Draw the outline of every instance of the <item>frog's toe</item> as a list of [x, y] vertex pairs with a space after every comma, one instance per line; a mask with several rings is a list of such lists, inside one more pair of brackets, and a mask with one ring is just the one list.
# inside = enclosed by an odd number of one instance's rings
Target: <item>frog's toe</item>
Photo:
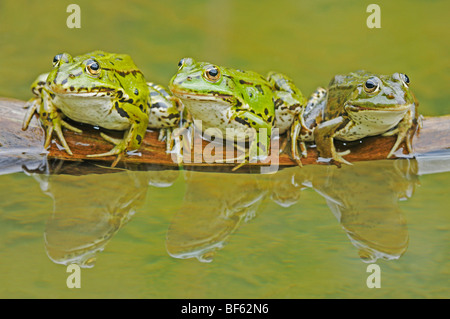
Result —
[[122, 142], [123, 144], [123, 139], [120, 139], [111, 137], [108, 135], [102, 132], [100, 134], [102, 138], [111, 143], [112, 144], [116, 145], [116, 146], [121, 144]]
[[107, 152], [98, 154], [89, 154], [85, 156], [93, 158], [96, 157], [100, 157], [113, 156], [123, 154], [124, 150], [124, 147], [121, 145], [116, 145], [114, 148]]
[[86, 157], [93, 158], [102, 157], [113, 156], [117, 155], [116, 159], [114, 161], [111, 166], [111, 167], [115, 167], [120, 160], [123, 159], [124, 153], [125, 150], [123, 145], [121, 144], [117, 145], [113, 148], [113, 149], [108, 152], [103, 153], [99, 154], [90, 154], [86, 155]]
[[[405, 138], [404, 134], [399, 134], [397, 137], [397, 139], [394, 145], [391, 149], [388, 155], [387, 154], [387, 158], [391, 158], [394, 154], [399, 148], [401, 144], [405, 139]], [[408, 148], [408, 144], [406, 147]], [[411, 147], [410, 144], [409, 147]]]
[[335, 162], [349, 165], [353, 165], [352, 163], [343, 158], [343, 156], [350, 154], [351, 151], [349, 150], [347, 150], [343, 152], [336, 152], [334, 156], [333, 155], [333, 159]]
[[398, 129], [393, 129], [395, 130], [391, 130], [386, 132], [381, 135], [382, 136], [384, 137], [391, 136], [398, 134]]
[[28, 101], [25, 107], [27, 110], [26, 114], [24, 118], [22, 126], [22, 130], [26, 131], [28, 127], [31, 120], [37, 109], [37, 107], [39, 104], [39, 100], [37, 99], [33, 99], [29, 101]]
[[245, 161], [239, 164], [234, 167], [233, 168], [232, 170], [233, 172], [246, 165], [249, 163], [248, 160], [245, 160]]
[[[70, 148], [67, 143], [63, 133], [62, 130], [61, 126], [59, 123], [55, 123], [55, 124], [52, 128], [56, 133], [60, 142], [65, 150], [69, 155], [73, 155], [73, 154]], [[48, 135], [51, 136], [51, 134]]]
[[66, 128], [74, 132], [79, 133], [81, 134], [82, 132], [83, 131], [71, 125], [65, 121], [64, 120], [60, 120], [61, 124], [61, 126]]
[[46, 138], [44, 144], [44, 149], [47, 149], [49, 146], [52, 138], [53, 130], [53, 126], [49, 126], [45, 128], [45, 134]]

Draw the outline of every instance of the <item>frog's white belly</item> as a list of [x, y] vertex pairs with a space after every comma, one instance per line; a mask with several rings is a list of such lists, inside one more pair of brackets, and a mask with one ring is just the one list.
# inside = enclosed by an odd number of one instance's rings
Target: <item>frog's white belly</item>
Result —
[[118, 113], [113, 104], [111, 97], [103, 96], [104, 97], [92, 96], [87, 97], [72, 95], [56, 95], [53, 101], [57, 108], [61, 110], [66, 116], [75, 121], [114, 130], [124, 130], [130, 128], [130, 119], [122, 116]]
[[183, 102], [193, 117], [195, 126], [200, 129], [209, 136], [214, 136], [220, 138], [224, 138], [228, 140], [243, 141], [253, 141], [256, 131], [255, 129], [237, 121], [232, 118], [235, 112], [228, 103], [223, 102], [223, 103], [215, 101], [206, 101], [189, 99], [185, 99]]
[[410, 109], [410, 107], [406, 107], [398, 110], [373, 110], [361, 112], [355, 112], [350, 114], [351, 121], [342, 129], [338, 131], [334, 137], [340, 140], [350, 141], [358, 140], [368, 136], [373, 136], [385, 133], [396, 126], [405, 116], [405, 115]]

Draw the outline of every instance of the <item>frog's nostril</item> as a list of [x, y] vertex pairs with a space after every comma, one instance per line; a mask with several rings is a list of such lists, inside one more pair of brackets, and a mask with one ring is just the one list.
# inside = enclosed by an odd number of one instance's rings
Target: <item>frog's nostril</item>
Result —
[[391, 93], [387, 95], [387, 98], [390, 99], [394, 99], [395, 97], [394, 93]]
[[188, 81], [191, 81], [192, 79], [191, 75], [190, 77], [189, 75], [187, 78]]
[[69, 77], [73, 79], [74, 77], [75, 79], [75, 75], [73, 74], [69, 74]]

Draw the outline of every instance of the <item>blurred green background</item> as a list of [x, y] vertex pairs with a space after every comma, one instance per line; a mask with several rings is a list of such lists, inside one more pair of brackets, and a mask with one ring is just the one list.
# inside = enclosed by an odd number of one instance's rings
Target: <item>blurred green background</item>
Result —
[[326, 86], [333, 75], [362, 69], [381, 74], [400, 72], [408, 74], [411, 79], [413, 90], [419, 100], [422, 113], [426, 115], [448, 114], [449, 50], [449, 37], [450, 23], [448, 17], [450, 6], [449, 1], [376, 1], [381, 9], [381, 29], [369, 29], [366, 24], [368, 4], [373, 1], [335, 1], [331, 0], [309, 1], [192, 0], [140, 1], [75, 1], [81, 7], [81, 29], [69, 29], [65, 23], [70, 13], [66, 12], [67, 6], [74, 1], [47, 1], [1, 0], [0, 5], [0, 96], [29, 99], [29, 86], [38, 74], [50, 70], [53, 56], [63, 51], [76, 55], [97, 49], [130, 54], [149, 80], [166, 85], [176, 70], [178, 61], [186, 56], [226, 66], [257, 71], [263, 74], [272, 70], [283, 72], [291, 77], [307, 96], [318, 86]]
[[[304, 189], [297, 204], [287, 207], [278, 206], [268, 195], [262, 198], [257, 217], [240, 226], [211, 263], [201, 263], [195, 259], [182, 260], [170, 257], [167, 250], [167, 235], [181, 213], [192, 213], [194, 222], [193, 233], [197, 230], [197, 213], [221, 213], [219, 207], [233, 209], [235, 198], [256, 196], [257, 187], [239, 186], [252, 178], [242, 174], [192, 175], [204, 178], [188, 184], [181, 171], [172, 187], [164, 188], [150, 186], [144, 181], [141, 191], [147, 196], [132, 220], [118, 232], [99, 256], [94, 269], [83, 270], [82, 289], [71, 290], [66, 287], [67, 272], [64, 266], [52, 262], [46, 254], [46, 242], [53, 218], [66, 214], [69, 221], [78, 220], [78, 206], [92, 200], [92, 211], [114, 208], [114, 199], [133, 195], [135, 181], [124, 172], [117, 174], [76, 176], [56, 175], [30, 175], [22, 173], [0, 175], [0, 298], [12, 298], [331, 298], [449, 298], [449, 217], [448, 212], [449, 172], [422, 176], [413, 197], [397, 204], [397, 198], [381, 197], [371, 209], [389, 220], [391, 216], [405, 218], [409, 237], [408, 250], [398, 261], [377, 261], [382, 268], [382, 289], [368, 289], [366, 266], [322, 196], [311, 189]], [[65, 51], [77, 55], [98, 49], [131, 55], [149, 81], [166, 85], [177, 69], [178, 60], [187, 56], [225, 66], [253, 70], [264, 74], [272, 70], [283, 72], [292, 78], [304, 94], [308, 95], [319, 86], [326, 86], [334, 75], [362, 69], [381, 74], [407, 73], [411, 80], [411, 88], [419, 100], [421, 113], [430, 116], [449, 114], [449, 1], [376, 1], [381, 8], [381, 29], [369, 29], [366, 24], [368, 1], [205, 0], [123, 1], [50, 1], [0, 0], [0, 95], [26, 100], [32, 96], [29, 87], [39, 73], [50, 71], [54, 54]], [[361, 201], [392, 192], [389, 182], [393, 175], [380, 169], [377, 161], [357, 163], [355, 167], [367, 166], [367, 170], [331, 188], [346, 194], [349, 184], [366, 193]], [[217, 192], [217, 203], [197, 201], [198, 208], [183, 209], [189, 186], [192, 192]], [[67, 6], [74, 2], [81, 7], [81, 29], [70, 29], [66, 26]], [[292, 181], [290, 173], [307, 173], [306, 169], [293, 168], [279, 172], [287, 176], [278, 182], [281, 189]], [[68, 222], [55, 237], [71, 232], [78, 235]], [[387, 202], [395, 207], [390, 216], [381, 208]], [[370, 172], [379, 173], [380, 180], [371, 183]], [[251, 176], [265, 182], [273, 176]], [[145, 178], [150, 172], [139, 172], [138, 176]], [[64, 210], [70, 204], [71, 214]], [[396, 161], [384, 161], [395, 166]]]

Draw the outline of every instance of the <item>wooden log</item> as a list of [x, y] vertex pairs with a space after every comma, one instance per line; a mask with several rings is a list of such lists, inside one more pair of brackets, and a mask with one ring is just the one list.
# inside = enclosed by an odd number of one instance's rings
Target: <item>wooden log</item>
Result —
[[[0, 166], [9, 165], [13, 159], [17, 162], [31, 154], [43, 154], [44, 132], [35, 116], [27, 131], [22, 130], [22, 121], [26, 111], [24, 101], [6, 98], [0, 98], [0, 158]], [[74, 155], [70, 156], [53, 140], [46, 156], [50, 159], [59, 159], [67, 161], [97, 161], [108, 167], [116, 157], [90, 158], [86, 157], [87, 154], [103, 153], [111, 149], [112, 145], [104, 140], [99, 133], [100, 129], [96, 129], [90, 126], [76, 123], [83, 131], [82, 135], [66, 130], [64, 132], [68, 144]], [[450, 115], [438, 117], [424, 117], [423, 127], [414, 138], [412, 143], [414, 154], [421, 154], [450, 148]], [[349, 143], [336, 142], [336, 149], [341, 150], [351, 149], [351, 153], [344, 157], [351, 162], [385, 159], [395, 141], [395, 137], [386, 137], [376, 136]], [[169, 168], [178, 166], [175, 156], [166, 153], [164, 142], [158, 141], [158, 132], [149, 131], [145, 137], [141, 149], [133, 155], [126, 156], [121, 163], [157, 165]], [[229, 169], [235, 167], [236, 163], [208, 163], [208, 158], [204, 154], [210, 154], [211, 142], [201, 139], [197, 135], [195, 143], [199, 143], [203, 147], [193, 147], [190, 153], [186, 153], [183, 165], [186, 168], [207, 169], [228, 167]], [[281, 136], [279, 141], [273, 141], [273, 152], [276, 156], [271, 156], [267, 161], [247, 164], [251, 167], [275, 165], [282, 167], [296, 166], [295, 162], [291, 160], [288, 154], [283, 153], [276, 157], [278, 150], [277, 144], [282, 145], [286, 138]], [[318, 155], [315, 147], [308, 147], [308, 157], [302, 160], [304, 165], [319, 164], [325, 164], [318, 161]], [[121, 137], [121, 132], [104, 131], [110, 136]], [[234, 153], [223, 151], [227, 158], [234, 158]], [[400, 149], [393, 158], [397, 158], [405, 156]]]

